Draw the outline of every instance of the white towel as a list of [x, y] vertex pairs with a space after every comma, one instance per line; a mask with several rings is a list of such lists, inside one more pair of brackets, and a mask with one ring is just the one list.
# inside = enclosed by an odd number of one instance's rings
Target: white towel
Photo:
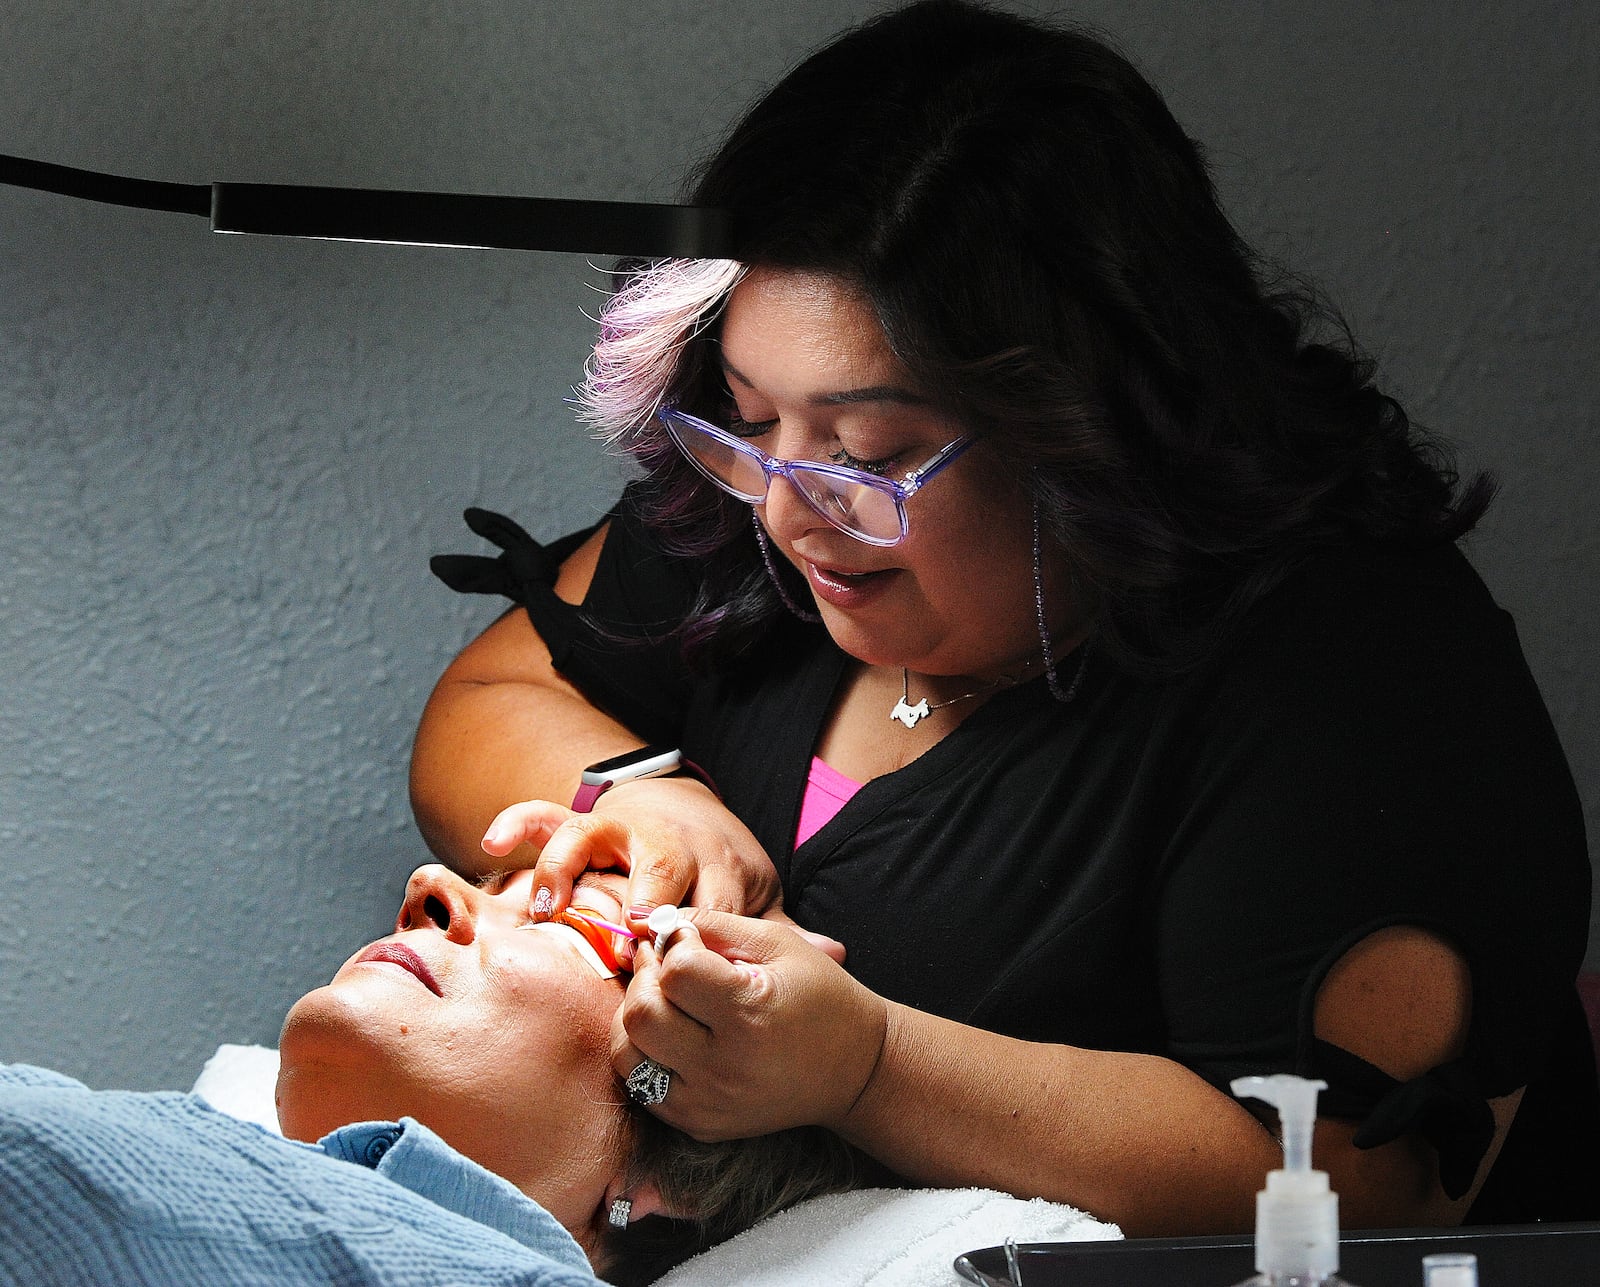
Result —
[[275, 1088], [279, 1065], [279, 1055], [276, 1049], [253, 1045], [222, 1044], [208, 1060], [191, 1090], [214, 1108], [231, 1116], [256, 1123], [281, 1135], [275, 1107]]
[[686, 1262], [659, 1279], [655, 1287], [887, 1287], [926, 1287], [964, 1282], [952, 1267], [955, 1258], [966, 1251], [1002, 1244], [1007, 1237], [1023, 1242], [1110, 1240], [1122, 1237], [1120, 1229], [1071, 1207], [1038, 1199], [1024, 1201], [986, 1189], [933, 1190], [865, 1189], [811, 1199], [774, 1216], [742, 1234]]
[[[1007, 1237], [1023, 1242], [1108, 1240], [1122, 1237], [1119, 1229], [1071, 1207], [1037, 1199], [1026, 1201], [985, 1189], [924, 1190], [878, 1188], [819, 1197], [803, 1202], [685, 1263], [658, 1281], [657, 1287], [832, 1287], [924, 1287], [961, 1283], [952, 1263], [963, 1252], [1002, 1244]], [[217, 1109], [278, 1131], [274, 1094], [279, 1052], [267, 1047], [223, 1044], [207, 1062], [193, 1089]]]

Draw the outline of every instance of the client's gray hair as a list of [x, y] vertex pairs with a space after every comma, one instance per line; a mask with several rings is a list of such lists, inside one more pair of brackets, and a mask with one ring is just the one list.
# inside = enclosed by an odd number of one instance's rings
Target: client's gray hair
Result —
[[704, 1143], [669, 1127], [641, 1109], [632, 1109], [634, 1141], [630, 1180], [655, 1184], [667, 1208], [679, 1214], [678, 1218], [647, 1217], [622, 1230], [609, 1230], [603, 1248], [605, 1278], [619, 1287], [649, 1283], [685, 1259], [736, 1234], [804, 1198], [849, 1189], [858, 1184], [858, 1156], [841, 1139], [821, 1127], [806, 1126], [748, 1139]]

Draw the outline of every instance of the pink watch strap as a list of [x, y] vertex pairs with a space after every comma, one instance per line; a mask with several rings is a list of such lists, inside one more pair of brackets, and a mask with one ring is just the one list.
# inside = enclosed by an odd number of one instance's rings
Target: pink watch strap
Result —
[[602, 794], [614, 784], [608, 780], [599, 784], [585, 783], [581, 784], [573, 799], [571, 807], [575, 813], [589, 813]]
[[[581, 782], [570, 807], [576, 813], [590, 813], [601, 795], [618, 783], [613, 779], [607, 779], [597, 783]], [[680, 757], [678, 764], [666, 772], [654, 776], [670, 776], [679, 773], [686, 773], [699, 779], [716, 795], [720, 795], [713, 780], [704, 769], [685, 757]], [[638, 780], [624, 775], [623, 781]]]

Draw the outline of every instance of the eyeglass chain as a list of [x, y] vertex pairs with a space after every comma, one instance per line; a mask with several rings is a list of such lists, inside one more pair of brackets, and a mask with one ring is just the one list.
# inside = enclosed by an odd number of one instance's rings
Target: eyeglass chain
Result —
[[[1039, 510], [1035, 500], [1032, 513], [1032, 563], [1035, 615], [1045, 676], [1052, 696], [1058, 703], [1069, 704], [1076, 697], [1083, 679], [1090, 648], [1086, 642], [1082, 649], [1078, 666], [1070, 685], [1063, 689], [1057, 676], [1051, 637], [1046, 620], [1043, 587], [1042, 550]], [[1041, 662], [1029, 659], [1021, 668], [1022, 674], [1006, 675], [959, 696], [932, 704], [924, 697], [914, 704], [909, 699], [909, 668], [902, 667], [902, 695], [888, 716], [900, 722], [909, 730], [934, 711], [957, 704], [999, 688], [1015, 686], [1027, 679], [1028, 673]]]
[[821, 616], [800, 607], [786, 590], [775, 566], [767, 537], [759, 519], [752, 508], [751, 515], [756, 537], [767, 573], [783, 604], [791, 613], [803, 621], [813, 624], [819, 624], [822, 620]]
[[1077, 695], [1083, 680], [1090, 649], [1090, 641], [1086, 639], [1082, 646], [1079, 664], [1070, 685], [1063, 690], [1057, 677], [1051, 637], [1046, 621], [1044, 598], [1040, 513], [1037, 498], [1032, 503], [1032, 566], [1036, 620], [1046, 677], [1052, 697], [1060, 704], [1069, 704]]
[[[1035, 615], [1045, 676], [1053, 699], [1064, 705], [1075, 700], [1084, 678], [1089, 651], [1087, 642], [1081, 649], [1079, 663], [1070, 685], [1063, 689], [1057, 675], [1051, 637], [1046, 620], [1044, 601], [1041, 528], [1037, 501], [1032, 508], [1032, 567]], [[913, 705], [909, 697], [909, 669], [902, 666], [902, 695], [888, 716], [909, 730], [933, 712], [997, 689], [1021, 683], [1039, 662], [1031, 660], [1022, 666], [1023, 674], [1004, 676], [969, 692], [942, 702], [930, 703], [925, 696]], [[798, 606], [784, 586], [773, 561], [768, 540], [757, 516], [752, 511], [752, 521], [766, 571], [785, 607], [800, 620], [820, 624], [822, 617]]]

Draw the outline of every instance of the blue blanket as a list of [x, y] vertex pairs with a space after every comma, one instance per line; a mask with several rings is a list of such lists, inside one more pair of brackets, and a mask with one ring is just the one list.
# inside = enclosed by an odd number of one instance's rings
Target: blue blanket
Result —
[[553, 1217], [505, 1181], [476, 1165], [415, 1120], [346, 1126], [314, 1146], [293, 1142], [215, 1111], [192, 1094], [95, 1091], [57, 1073], [20, 1064], [0, 1069], [0, 1284], [39, 1285], [181, 1283], [367, 1285], [517, 1284], [532, 1287], [596, 1287], [585, 1253]]

